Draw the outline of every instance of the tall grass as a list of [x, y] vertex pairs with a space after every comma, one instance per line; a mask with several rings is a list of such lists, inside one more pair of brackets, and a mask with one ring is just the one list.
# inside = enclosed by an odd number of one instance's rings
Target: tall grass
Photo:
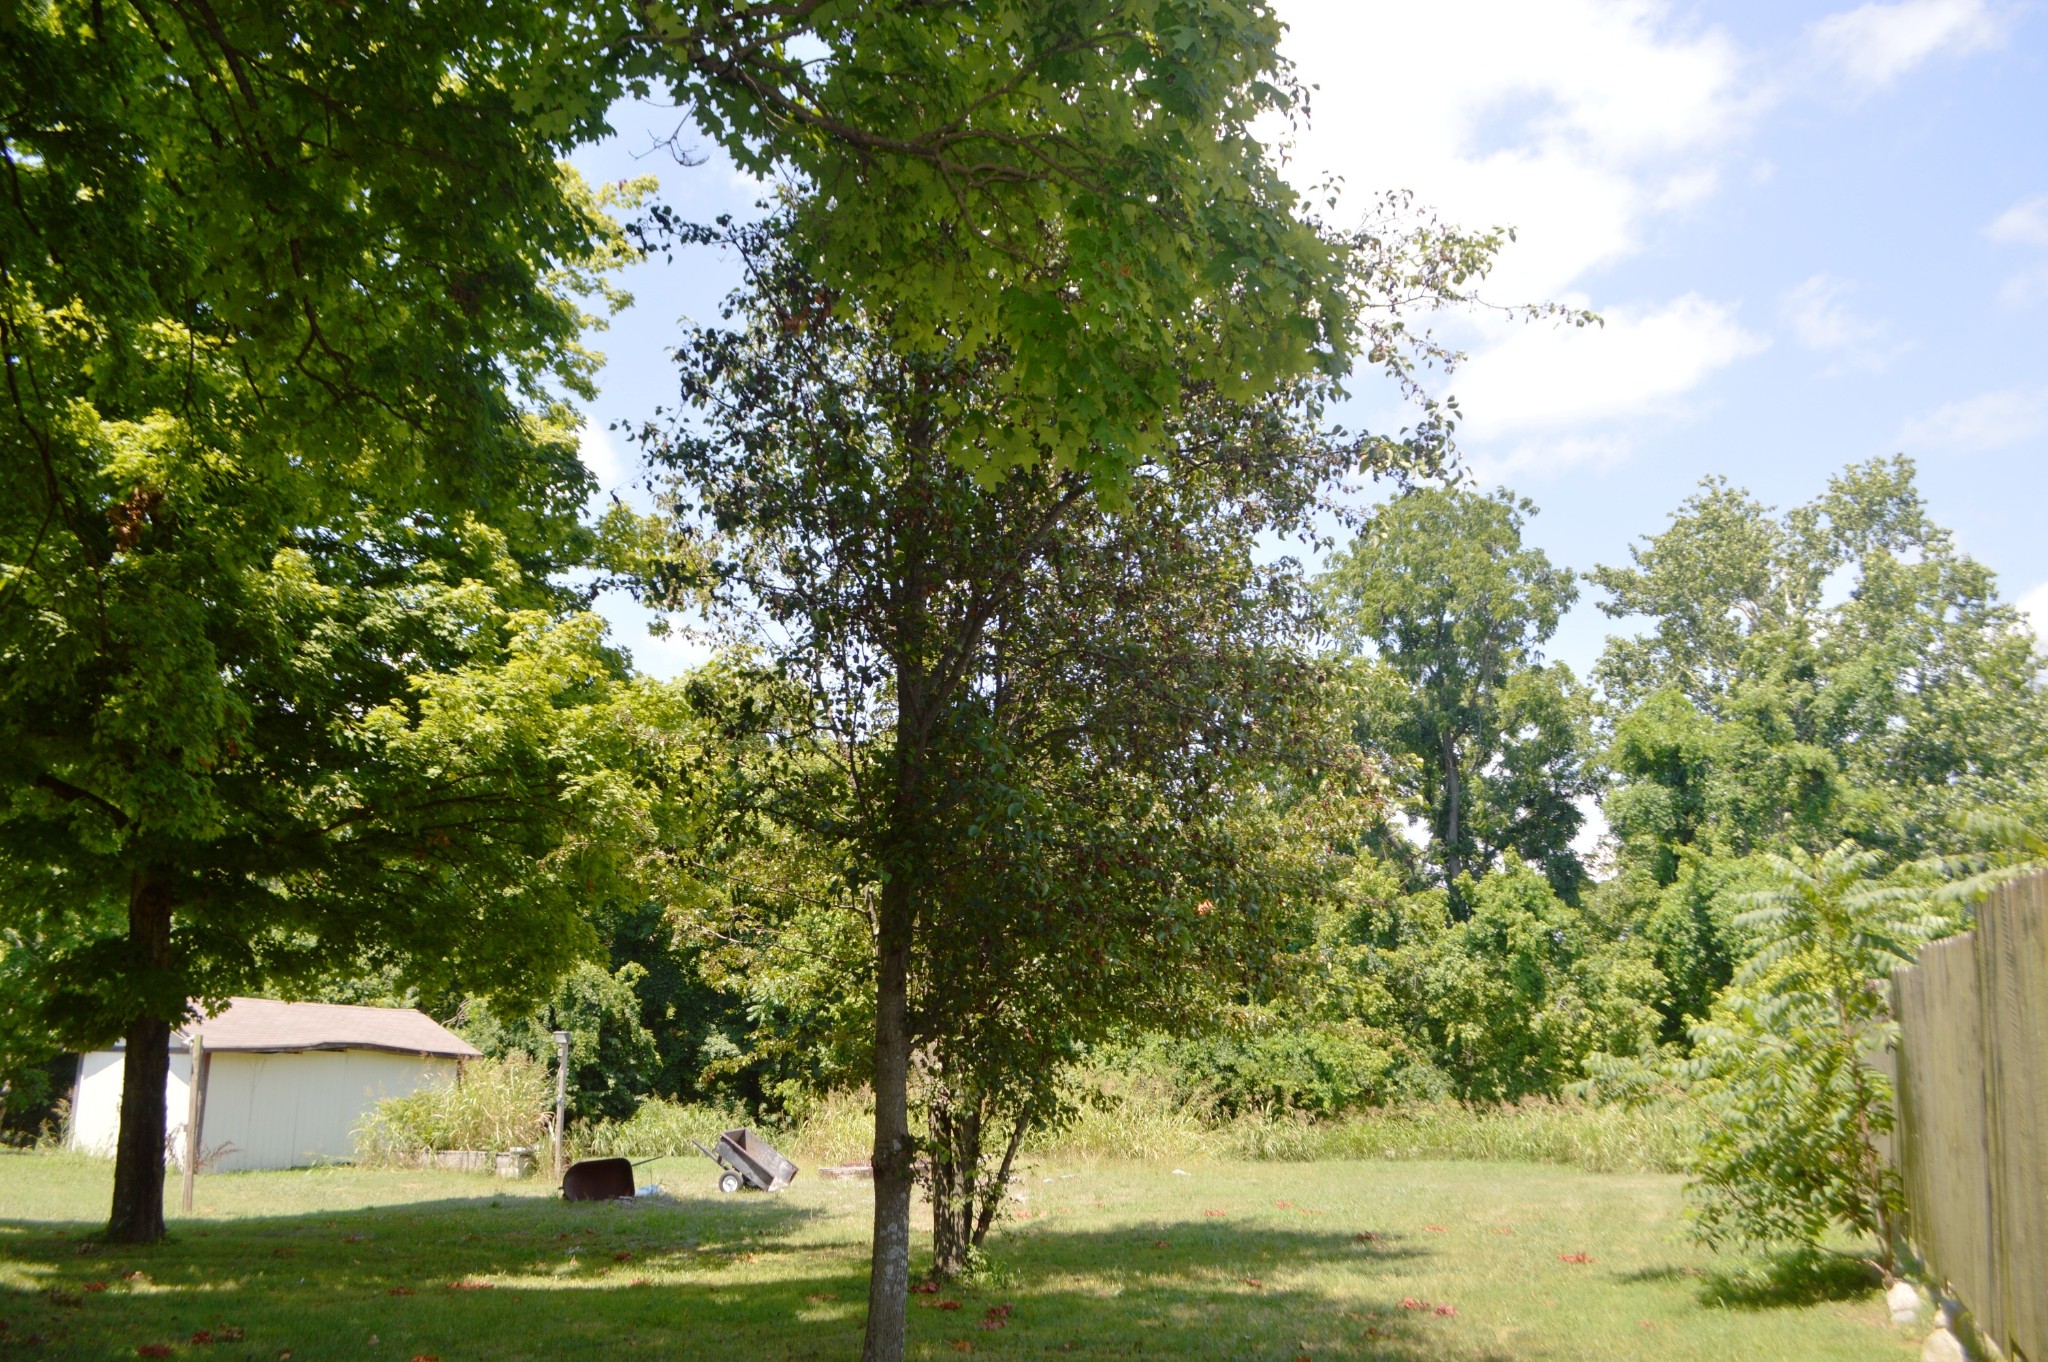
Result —
[[1207, 1119], [1199, 1108], [1174, 1100], [1163, 1085], [1118, 1075], [1067, 1127], [1039, 1136], [1028, 1145], [1034, 1154], [1093, 1159], [1233, 1159], [1254, 1161], [1399, 1160], [1428, 1159], [1554, 1163], [1595, 1171], [1681, 1171], [1697, 1137], [1689, 1109], [1676, 1100], [1638, 1107], [1543, 1101], [1493, 1107], [1470, 1107], [1454, 1103], [1417, 1104], [1358, 1113], [1333, 1121], [1313, 1121], [1295, 1114], [1246, 1114], [1230, 1120]]
[[501, 1060], [478, 1059], [465, 1062], [458, 1078], [429, 1083], [408, 1096], [382, 1100], [365, 1117], [353, 1133], [359, 1162], [370, 1164], [408, 1162], [423, 1152], [453, 1150], [502, 1151], [518, 1147], [538, 1147], [547, 1141], [551, 1125], [552, 1089], [547, 1068], [516, 1052]]
[[567, 1142], [573, 1158], [687, 1156], [698, 1152], [693, 1140], [710, 1147], [721, 1130], [752, 1125], [784, 1154], [806, 1167], [857, 1162], [868, 1158], [873, 1136], [873, 1104], [865, 1091], [832, 1094], [814, 1102], [790, 1121], [764, 1126], [736, 1108], [650, 1098], [627, 1120], [573, 1126]]

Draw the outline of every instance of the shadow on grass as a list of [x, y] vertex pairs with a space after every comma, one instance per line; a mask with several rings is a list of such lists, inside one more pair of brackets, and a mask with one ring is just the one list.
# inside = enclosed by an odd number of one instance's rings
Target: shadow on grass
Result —
[[[0, 1292], [0, 1357], [275, 1359], [435, 1358], [440, 1362], [606, 1359], [844, 1358], [857, 1354], [865, 1299], [866, 1242], [858, 1218], [839, 1218], [847, 1233], [816, 1222], [827, 1213], [769, 1198], [617, 1205], [480, 1197], [340, 1212], [184, 1223], [172, 1241], [145, 1250], [97, 1243], [90, 1225], [0, 1220], [0, 1255], [21, 1284]], [[1435, 1251], [1400, 1239], [1172, 1220], [1097, 1232], [1035, 1226], [1003, 1238], [991, 1280], [912, 1298], [911, 1358], [1162, 1357], [1259, 1360], [1455, 1358], [1462, 1362], [1501, 1362], [1502, 1355], [1462, 1336], [1461, 1320], [1397, 1298], [1380, 1282], [1394, 1264]]]
[[1700, 1296], [1705, 1305], [1750, 1309], [1797, 1307], [1866, 1298], [1883, 1287], [1883, 1275], [1870, 1260], [1843, 1253], [1818, 1250], [1801, 1250], [1774, 1255], [1759, 1263], [1732, 1270], [1707, 1272]]

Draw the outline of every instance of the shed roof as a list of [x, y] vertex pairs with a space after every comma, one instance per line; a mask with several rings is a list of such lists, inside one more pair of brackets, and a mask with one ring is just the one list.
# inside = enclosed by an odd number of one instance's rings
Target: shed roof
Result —
[[181, 1029], [185, 1036], [197, 1034], [208, 1051], [279, 1052], [325, 1049], [369, 1049], [420, 1055], [460, 1058], [481, 1057], [481, 1051], [415, 1009], [317, 1003], [234, 997], [219, 1011]]

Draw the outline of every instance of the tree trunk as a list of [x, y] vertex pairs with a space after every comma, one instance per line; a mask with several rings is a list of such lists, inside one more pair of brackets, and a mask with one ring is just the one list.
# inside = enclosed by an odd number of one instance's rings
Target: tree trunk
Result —
[[951, 1105], [950, 1095], [942, 1095], [933, 1105], [931, 1116], [933, 1142], [931, 1172], [931, 1194], [933, 1218], [933, 1277], [942, 1280], [954, 1279], [969, 1270], [972, 1249], [980, 1242], [975, 1234], [981, 1153], [982, 1115], [978, 1104], [963, 1111]]
[[1462, 921], [1467, 914], [1456, 883], [1464, 867], [1460, 852], [1462, 783], [1454, 737], [1446, 735], [1441, 742], [1446, 797], [1444, 826], [1442, 832], [1442, 855], [1447, 893], [1447, 905], [1452, 919]]
[[[170, 1019], [146, 1014], [132, 1017], [126, 1029], [122, 1095], [111, 1212], [106, 1234], [110, 1241], [141, 1244], [158, 1243], [165, 1235], [163, 1212]], [[167, 970], [170, 963], [171, 896], [167, 885], [143, 879], [130, 895], [128, 942], [136, 962], [148, 975]]]
[[907, 988], [914, 919], [909, 886], [898, 872], [883, 883], [878, 903], [876, 1024], [873, 1078], [875, 1098], [875, 1136], [872, 1158], [874, 1201], [870, 1288], [862, 1362], [901, 1362], [905, 1352], [909, 1274], [909, 1228], [913, 1173], [913, 1143], [908, 1123], [907, 1085], [910, 1049]]
[[1000, 1207], [1014, 1163], [1015, 1158], [1030, 1127], [1029, 1117], [1019, 1115], [992, 1187], [983, 1198], [972, 1236], [972, 1246], [977, 1249], [981, 1247]]

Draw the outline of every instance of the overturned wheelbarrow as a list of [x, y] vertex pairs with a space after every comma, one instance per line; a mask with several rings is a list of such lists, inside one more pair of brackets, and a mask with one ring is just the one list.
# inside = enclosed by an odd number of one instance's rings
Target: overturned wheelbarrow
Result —
[[621, 1199], [632, 1200], [637, 1195], [632, 1162], [623, 1157], [609, 1157], [576, 1161], [563, 1174], [562, 1195], [567, 1201], [601, 1201]]
[[778, 1191], [788, 1186], [799, 1170], [796, 1166], [748, 1128], [723, 1131], [712, 1149], [708, 1149], [693, 1139], [692, 1144], [724, 1169], [718, 1181], [720, 1192], [733, 1193], [745, 1188], [764, 1191]]

